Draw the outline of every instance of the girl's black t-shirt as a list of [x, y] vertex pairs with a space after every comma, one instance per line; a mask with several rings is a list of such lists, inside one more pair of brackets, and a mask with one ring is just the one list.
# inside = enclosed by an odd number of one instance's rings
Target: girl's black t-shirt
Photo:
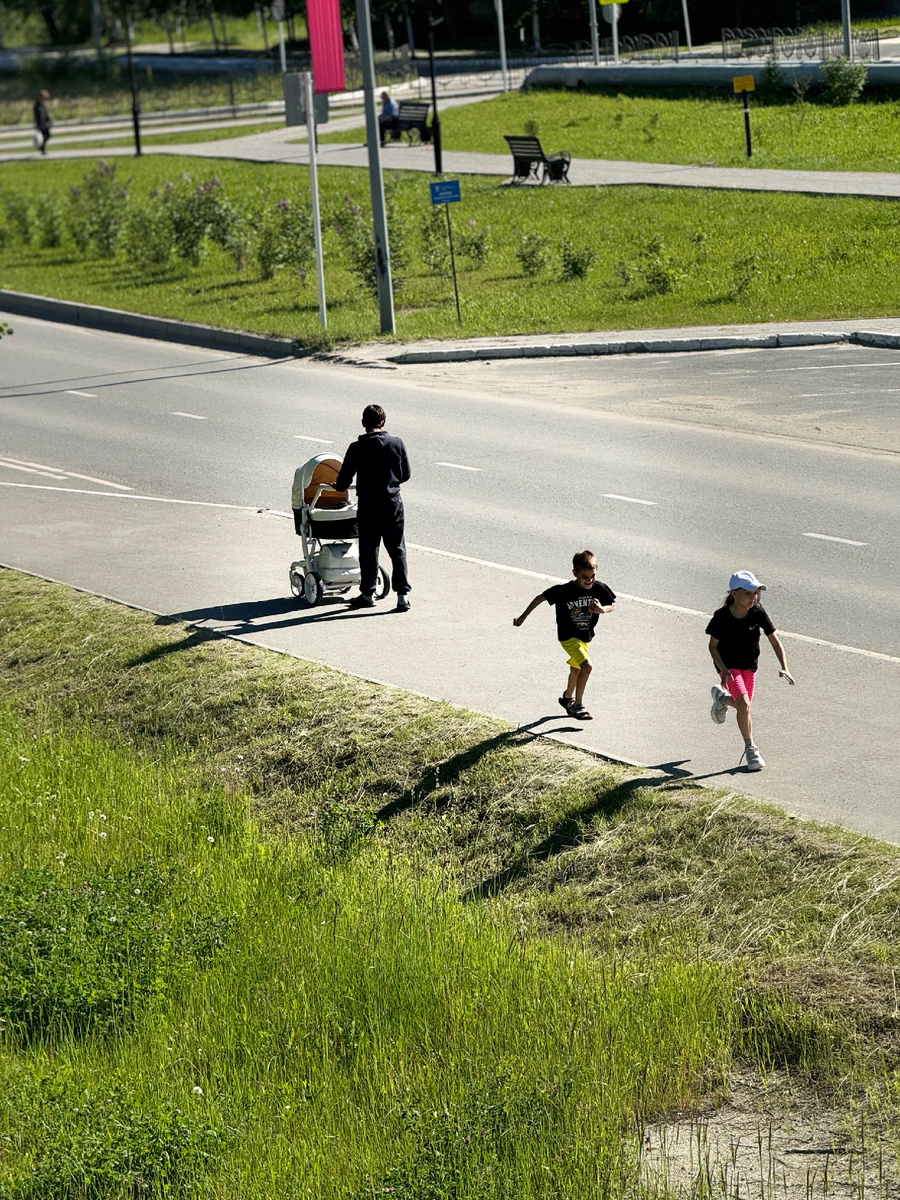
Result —
[[715, 612], [706, 628], [706, 634], [717, 639], [719, 653], [726, 667], [735, 670], [756, 670], [758, 666], [761, 632], [769, 635], [775, 632], [775, 626], [761, 605], [754, 605], [743, 619], [735, 617], [730, 606], [724, 606]]
[[590, 612], [590, 605], [596, 598], [604, 607], [613, 604], [616, 598], [615, 593], [605, 584], [596, 580], [589, 589], [582, 588], [575, 580], [568, 583], [551, 587], [544, 592], [545, 599], [555, 607], [558, 639], [564, 641], [574, 638], [586, 643], [592, 640], [600, 613]]

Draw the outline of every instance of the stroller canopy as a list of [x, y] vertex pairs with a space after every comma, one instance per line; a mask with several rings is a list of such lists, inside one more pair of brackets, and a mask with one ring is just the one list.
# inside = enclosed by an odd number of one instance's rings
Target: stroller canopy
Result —
[[[342, 464], [342, 459], [332, 454], [320, 454], [310, 459], [295, 471], [292, 492], [292, 508], [298, 511], [302, 506], [313, 502], [317, 488], [324, 484], [332, 487]], [[320, 496], [316, 505], [317, 509], [335, 509], [347, 505], [349, 501], [349, 492], [327, 492]]]

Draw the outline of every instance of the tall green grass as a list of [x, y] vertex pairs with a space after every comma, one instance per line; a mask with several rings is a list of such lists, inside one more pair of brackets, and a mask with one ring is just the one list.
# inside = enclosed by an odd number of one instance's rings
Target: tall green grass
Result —
[[377, 837], [350, 841], [327, 826], [297, 842], [268, 839], [248, 814], [245, 798], [200, 784], [192, 764], [171, 747], [150, 760], [87, 733], [49, 735], [21, 724], [0, 709], [0, 1010], [4, 1019], [0, 1071], [6, 1100], [0, 1120], [0, 1197], [211, 1194], [220, 1197], [353, 1197], [385, 1193], [407, 1198], [626, 1196], [636, 1184], [641, 1127], [647, 1119], [686, 1106], [723, 1074], [733, 1033], [732, 981], [726, 968], [676, 958], [593, 960], [579, 951], [516, 934], [499, 909], [463, 903], [432, 868], [393, 857]]

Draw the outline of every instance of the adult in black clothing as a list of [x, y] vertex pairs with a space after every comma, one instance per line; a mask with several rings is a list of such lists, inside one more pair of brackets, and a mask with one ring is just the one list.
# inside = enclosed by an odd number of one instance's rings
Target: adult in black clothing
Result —
[[51, 95], [46, 89], [42, 89], [35, 100], [33, 108], [35, 126], [42, 139], [39, 149], [46, 155], [46, 147], [51, 135], [51, 121], [47, 105]]
[[385, 429], [386, 415], [379, 405], [368, 405], [363, 412], [362, 423], [366, 432], [349, 446], [334, 486], [337, 491], [345, 491], [356, 476], [360, 564], [361, 571], [360, 594], [351, 601], [351, 608], [373, 607], [378, 574], [379, 548], [382, 542], [392, 562], [392, 586], [397, 595], [396, 611], [405, 612], [410, 609], [404, 526], [404, 509], [399, 486], [410, 478], [410, 468], [406, 449], [401, 439], [391, 435]]

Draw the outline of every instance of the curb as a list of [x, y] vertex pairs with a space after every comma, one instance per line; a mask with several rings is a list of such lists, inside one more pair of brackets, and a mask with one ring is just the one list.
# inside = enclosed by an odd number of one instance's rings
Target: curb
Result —
[[0, 311], [7, 313], [164, 341], [229, 352], [249, 354], [272, 358], [303, 357], [314, 354], [315, 350], [294, 340], [208, 326], [197, 323], [143, 315], [125, 311], [0, 289]]
[[900, 335], [860, 330], [852, 332], [821, 332], [694, 338], [689, 337], [640, 341], [507, 346], [461, 349], [410, 351], [386, 357], [386, 361], [397, 365], [462, 362], [519, 358], [560, 357], [582, 357], [650, 353], [694, 352], [748, 348], [782, 348], [847, 343], [882, 348], [900, 349]]

